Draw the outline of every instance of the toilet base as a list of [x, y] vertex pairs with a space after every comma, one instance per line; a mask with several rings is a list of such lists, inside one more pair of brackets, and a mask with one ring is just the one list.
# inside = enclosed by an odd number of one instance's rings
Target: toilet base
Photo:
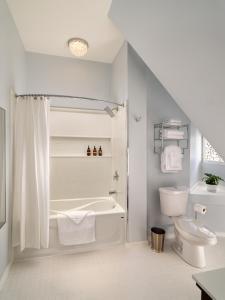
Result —
[[175, 240], [172, 246], [173, 250], [185, 261], [189, 264], [197, 268], [203, 268], [206, 266], [205, 251], [205, 247], [192, 244], [191, 244], [176, 233], [175, 238]]

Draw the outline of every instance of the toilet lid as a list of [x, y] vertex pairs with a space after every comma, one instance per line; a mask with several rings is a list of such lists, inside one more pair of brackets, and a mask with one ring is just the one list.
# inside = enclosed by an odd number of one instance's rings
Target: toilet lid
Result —
[[213, 239], [216, 238], [216, 234], [212, 232], [207, 228], [206, 227], [201, 225], [202, 224], [197, 224], [195, 220], [186, 218], [178, 218], [176, 221], [177, 225], [181, 228], [180, 229], [186, 232], [199, 238], [209, 239]]

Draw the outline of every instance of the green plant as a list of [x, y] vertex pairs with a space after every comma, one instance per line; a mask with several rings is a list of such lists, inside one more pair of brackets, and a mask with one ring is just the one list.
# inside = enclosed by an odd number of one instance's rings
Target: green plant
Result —
[[203, 174], [205, 175], [202, 179], [202, 181], [206, 182], [206, 184], [213, 185], [218, 185], [220, 181], [225, 181], [222, 178], [213, 174], [207, 173]]

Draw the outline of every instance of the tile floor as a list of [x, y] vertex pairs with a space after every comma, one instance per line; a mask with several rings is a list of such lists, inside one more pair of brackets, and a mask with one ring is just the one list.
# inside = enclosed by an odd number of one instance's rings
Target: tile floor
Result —
[[[133, 244], [120, 245], [109, 249], [80, 254], [73, 254], [31, 259], [14, 263], [6, 283], [3, 289], [0, 293], [0, 300], [115, 300], [194, 300], [200, 299], [200, 293], [192, 278], [192, 274], [200, 271], [192, 267], [183, 262], [171, 249], [169, 244], [165, 246], [165, 253], [157, 254], [151, 251], [146, 243], [135, 243]], [[221, 239], [218, 245], [213, 248], [207, 250], [208, 261], [209, 263], [207, 269], [212, 269], [225, 266], [225, 239]]]

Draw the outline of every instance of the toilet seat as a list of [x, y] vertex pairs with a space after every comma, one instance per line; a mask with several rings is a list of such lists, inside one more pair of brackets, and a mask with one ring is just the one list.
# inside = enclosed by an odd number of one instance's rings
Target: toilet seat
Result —
[[212, 232], [207, 228], [201, 224], [197, 223], [195, 220], [185, 217], [176, 217], [175, 219], [174, 217], [174, 222], [176, 230], [187, 240], [196, 244], [201, 245], [215, 245], [217, 242], [216, 234]]

